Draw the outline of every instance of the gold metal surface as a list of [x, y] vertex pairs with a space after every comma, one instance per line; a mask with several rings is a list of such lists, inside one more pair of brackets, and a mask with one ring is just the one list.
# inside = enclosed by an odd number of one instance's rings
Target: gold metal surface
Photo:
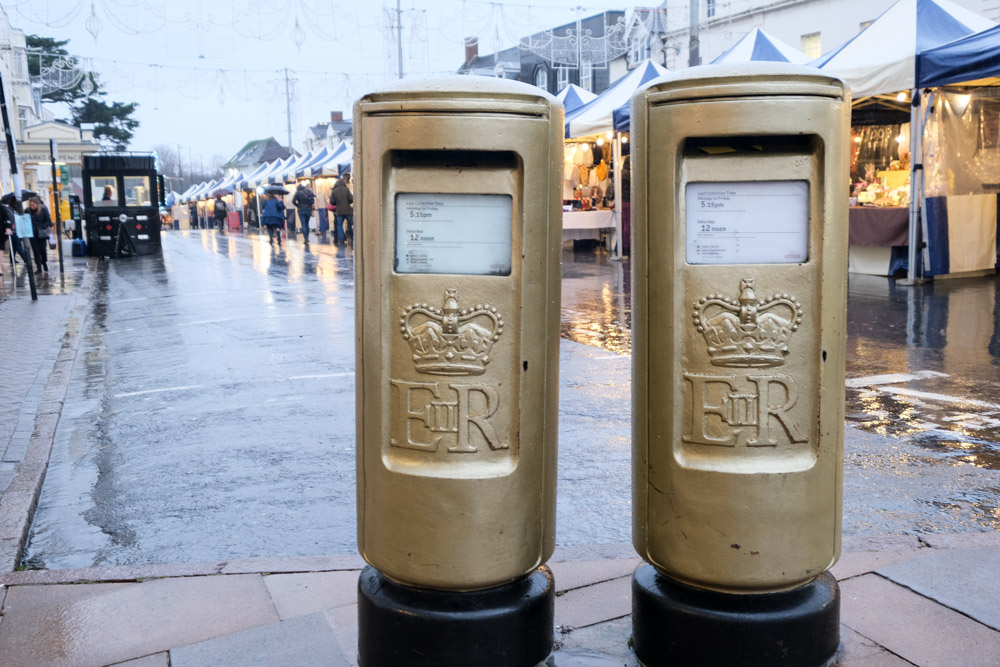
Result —
[[[840, 81], [801, 66], [757, 65], [695, 68], [667, 78], [638, 93], [632, 100], [633, 160], [633, 541], [639, 554], [669, 577], [704, 588], [730, 592], [773, 592], [805, 584], [833, 565], [840, 553], [844, 403], [849, 95]], [[688, 264], [686, 252], [687, 184], [768, 181], [805, 181], [808, 185], [807, 259], [798, 263]], [[777, 220], [789, 212], [776, 205], [767, 212]]]
[[[495, 586], [524, 575], [548, 559], [554, 548], [561, 225], [560, 189], [564, 111], [552, 97], [529, 85], [492, 78], [458, 76], [401, 84], [360, 98], [354, 110], [356, 200], [357, 404], [358, 545], [363, 558], [387, 576], [404, 584], [437, 589], [472, 590]], [[399, 273], [394, 269], [397, 193], [509, 195], [512, 206], [510, 275], [462, 275], [454, 273]]]

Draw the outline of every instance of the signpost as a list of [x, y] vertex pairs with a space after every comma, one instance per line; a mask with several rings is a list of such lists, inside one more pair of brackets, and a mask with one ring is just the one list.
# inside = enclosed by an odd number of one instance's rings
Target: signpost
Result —
[[[57, 185], [57, 172], [56, 161], [58, 158], [58, 147], [55, 139], [50, 139], [50, 155], [53, 195], [53, 206], [55, 218], [55, 234], [60, 274], [64, 274], [64, 267], [62, 243], [62, 223], [60, 211], [60, 194]], [[65, 179], [68, 183], [68, 170], [66, 170]]]

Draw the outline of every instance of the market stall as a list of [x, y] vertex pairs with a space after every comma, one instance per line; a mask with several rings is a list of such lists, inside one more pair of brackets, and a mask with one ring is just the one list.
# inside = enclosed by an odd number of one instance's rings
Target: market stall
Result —
[[[967, 275], [996, 270], [996, 191], [988, 192], [995, 177], [961, 183], [954, 166], [972, 155], [963, 145], [976, 144], [975, 154], [988, 163], [999, 148], [981, 140], [996, 125], [989, 113], [952, 123], [947, 117], [969, 92], [951, 91], [964, 97], [949, 99], [949, 90], [927, 88], [941, 84], [919, 74], [920, 56], [932, 49], [994, 27], [992, 22], [946, 0], [900, 0], [851, 40], [810, 64], [843, 79], [851, 87], [854, 103], [852, 166], [852, 205], [882, 209], [875, 213], [851, 207], [849, 260], [852, 270], [889, 276], [906, 266], [908, 283], [920, 278]], [[907, 233], [904, 239], [898, 232], [901, 209], [907, 212]], [[981, 110], [992, 104], [983, 100]], [[960, 72], [953, 81], [964, 79]]]
[[[628, 243], [628, 223], [622, 177], [627, 170], [628, 127], [626, 121], [624, 130], [617, 129], [616, 120], [619, 112], [629, 106], [633, 94], [646, 83], [667, 73], [666, 69], [647, 59], [591, 101], [566, 115], [566, 134], [567, 142], [564, 169], [564, 209], [563, 240], [605, 237], [608, 248], [619, 258]], [[566, 214], [571, 214], [571, 227], [567, 227]], [[604, 168], [598, 171], [603, 162]]]
[[809, 56], [759, 28], [755, 28], [749, 31], [728, 49], [712, 61], [711, 64], [724, 64], [765, 61], [776, 62], [788, 62], [796, 64], [804, 64], [812, 60]]

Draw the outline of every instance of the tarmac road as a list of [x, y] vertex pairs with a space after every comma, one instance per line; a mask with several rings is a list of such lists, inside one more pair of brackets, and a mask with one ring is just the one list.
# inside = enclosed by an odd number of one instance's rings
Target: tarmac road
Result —
[[[353, 261], [350, 250], [314, 243], [312, 253], [291, 242], [278, 254], [264, 240], [196, 231], [165, 233], [163, 256], [102, 262], [25, 558], [28, 568], [59, 568], [355, 553]], [[844, 528], [845, 536], [1000, 530], [1000, 404], [998, 280], [994, 277], [901, 290], [887, 280], [853, 277], [850, 283]], [[557, 542], [561, 546], [605, 544], [627, 546], [631, 538], [629, 264], [609, 262], [604, 252], [584, 249], [563, 252], [563, 335], [560, 374], [560, 455]]]

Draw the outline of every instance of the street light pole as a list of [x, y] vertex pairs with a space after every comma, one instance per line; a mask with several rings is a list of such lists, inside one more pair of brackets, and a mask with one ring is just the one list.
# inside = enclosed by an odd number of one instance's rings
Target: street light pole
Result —
[[55, 230], [58, 260], [59, 264], [59, 271], [61, 275], [64, 273], [64, 267], [62, 243], [62, 224], [60, 210], [60, 194], [58, 188], [58, 181], [56, 171], [56, 165], [57, 147], [54, 139], [50, 139], [50, 155], [52, 186], [53, 203], [55, 216]]

